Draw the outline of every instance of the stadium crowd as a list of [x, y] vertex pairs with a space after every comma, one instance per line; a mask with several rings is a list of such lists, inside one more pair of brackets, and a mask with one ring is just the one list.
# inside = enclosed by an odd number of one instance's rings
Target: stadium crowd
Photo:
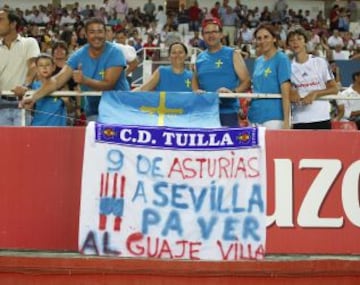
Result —
[[236, 46], [243, 49], [243, 56], [256, 57], [253, 32], [260, 23], [271, 22], [277, 31], [280, 39], [278, 47], [287, 50], [285, 42], [287, 31], [295, 25], [301, 25], [308, 33], [309, 40], [307, 48], [309, 52], [335, 60], [340, 59], [358, 58], [360, 50], [360, 35], [355, 35], [349, 31], [351, 21], [358, 21], [356, 1], [348, 1], [348, 5], [341, 7], [335, 3], [328, 16], [321, 9], [315, 16], [308, 10], [301, 10], [295, 11], [289, 7], [285, 0], [278, 0], [273, 8], [266, 6], [261, 10], [257, 7], [250, 9], [239, 0], [236, 0], [233, 6], [226, 0], [215, 2], [213, 6], [200, 8], [196, 0], [190, 7], [181, 6], [178, 11], [164, 11], [163, 5], [155, 6], [150, 0], [142, 7], [129, 7], [125, 0], [112, 1], [104, 0], [102, 5], [97, 6], [88, 4], [81, 8], [79, 1], [65, 7], [56, 7], [52, 4], [34, 6], [30, 9], [15, 8], [17, 15], [21, 18], [22, 28], [21, 35], [34, 37], [38, 40], [42, 52], [48, 52], [51, 48], [52, 43], [57, 40], [63, 40], [68, 44], [70, 53], [74, 50], [86, 43], [84, 24], [87, 18], [96, 17], [100, 18], [115, 31], [126, 30], [128, 34], [128, 42], [138, 50], [148, 44], [147, 35], [151, 35], [153, 45], [158, 46], [162, 43], [168, 45], [175, 40], [188, 40], [186, 44], [204, 49], [205, 47], [198, 33], [201, 28], [201, 22], [204, 18], [217, 17], [222, 21], [224, 28], [224, 44], [232, 46]]
[[[295, 11], [289, 7], [286, 0], [277, 0], [274, 7], [265, 6], [262, 10], [257, 7], [250, 9], [239, 0], [235, 0], [231, 5], [228, 0], [220, 2], [214, 2], [212, 6], [200, 8], [196, 0], [188, 7], [181, 5], [178, 11], [166, 11], [162, 5], [156, 6], [149, 0], [141, 7], [130, 7], [125, 0], [104, 0], [100, 6], [86, 4], [83, 8], [78, 2], [62, 7], [51, 4], [35, 6], [30, 9], [23, 10], [15, 7], [4, 7], [14, 10], [20, 21], [18, 32], [22, 37], [31, 37], [36, 39], [42, 53], [54, 54], [54, 46], [61, 42], [67, 57], [87, 43], [85, 24], [86, 20], [94, 17], [99, 18], [106, 24], [107, 40], [117, 42], [116, 34], [120, 32], [125, 33], [127, 38], [127, 45], [132, 46], [137, 52], [140, 60], [144, 48], [159, 47], [167, 47], [175, 41], [184, 42], [187, 46], [203, 50], [207, 48], [201, 33], [201, 24], [204, 19], [218, 18], [222, 24], [222, 45], [234, 47], [240, 51], [243, 58], [254, 58], [258, 57], [254, 32], [260, 24], [269, 23], [277, 33], [277, 48], [292, 56], [292, 52], [287, 44], [286, 39], [289, 31], [295, 27], [301, 27], [306, 31], [308, 40], [306, 44], [307, 51], [311, 54], [325, 58], [329, 61], [347, 59], [360, 59], [360, 35], [354, 35], [350, 30], [350, 23], [358, 20], [356, 1], [347, 1], [347, 5], [341, 7], [336, 3], [327, 16], [321, 10], [315, 16], [308, 10], [301, 10]], [[147, 50], [145, 56], [154, 59], [158, 58], [159, 53]], [[77, 111], [81, 103], [74, 99], [74, 108], [68, 111], [81, 115]], [[70, 90], [76, 90], [76, 86], [72, 86]]]

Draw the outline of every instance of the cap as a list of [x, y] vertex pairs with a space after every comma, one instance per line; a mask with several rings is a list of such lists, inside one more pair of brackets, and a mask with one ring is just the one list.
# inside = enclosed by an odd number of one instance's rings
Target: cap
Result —
[[219, 26], [220, 30], [222, 28], [222, 24], [220, 20], [221, 19], [219, 19], [215, 17], [213, 18], [205, 18], [202, 22], [202, 29], [204, 29], [207, 25], [212, 24]]

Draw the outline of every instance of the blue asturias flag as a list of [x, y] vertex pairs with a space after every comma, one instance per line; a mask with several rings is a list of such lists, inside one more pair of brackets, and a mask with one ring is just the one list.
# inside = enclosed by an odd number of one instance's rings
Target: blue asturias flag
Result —
[[185, 127], [212, 128], [220, 127], [218, 94], [213, 92], [200, 94], [189, 92], [134, 92], [108, 91], [103, 93], [99, 108], [99, 113], [98, 122], [105, 124], [138, 125], [151, 126]]

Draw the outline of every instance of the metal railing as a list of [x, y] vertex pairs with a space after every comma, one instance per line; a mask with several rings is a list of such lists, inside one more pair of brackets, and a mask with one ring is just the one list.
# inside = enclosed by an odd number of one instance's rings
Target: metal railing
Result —
[[[272, 99], [281, 98], [281, 94], [276, 94], [254, 93], [219, 93], [219, 98], [237, 98], [260, 99]], [[95, 91], [80, 92], [72, 91], [56, 91], [50, 94], [50, 96], [66, 97], [71, 96], [101, 96], [103, 92]], [[356, 97], [346, 96], [338, 94], [323, 96], [317, 99], [318, 100], [360, 100], [360, 96]], [[12, 91], [0, 91], [1, 96], [15, 96]], [[25, 126], [25, 114], [26, 110], [23, 109], [22, 116], [22, 126]], [[33, 94], [36, 91], [26, 91], [25, 96]], [[121, 90], [117, 92], [122, 92]]]
[[[261, 93], [253, 93], [249, 92], [247, 93], [219, 93], [219, 98], [249, 98], [257, 99], [259, 98], [266, 99], [282, 98], [281, 94]], [[64, 97], [71, 96], [101, 96], [103, 92], [101, 91], [88, 91], [84, 92], [70, 91], [56, 91], [50, 94], [52, 96]], [[328, 95], [315, 99], [318, 100], [360, 100], [360, 96], [356, 97], [346, 96], [338, 94], [334, 94], [332, 95]], [[15, 96], [12, 91], [0, 91], [0, 96]], [[33, 94], [36, 90], [26, 91], [25, 96]], [[119, 90], [118, 92], [123, 92]], [[124, 92], [129, 92], [128, 90]]]

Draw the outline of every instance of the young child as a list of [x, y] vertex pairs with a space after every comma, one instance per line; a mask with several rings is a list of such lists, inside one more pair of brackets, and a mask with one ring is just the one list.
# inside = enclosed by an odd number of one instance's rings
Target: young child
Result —
[[[69, 104], [69, 97], [62, 97], [46, 96], [41, 99], [37, 101], [34, 108], [33, 117], [31, 124], [31, 126], [67, 126], [67, 119], [66, 104]], [[30, 87], [34, 90], [39, 89], [46, 81], [50, 79], [54, 72], [56, 67], [53, 59], [50, 55], [46, 54], [40, 54], [36, 59], [35, 63], [37, 71], [37, 80], [33, 81]]]

